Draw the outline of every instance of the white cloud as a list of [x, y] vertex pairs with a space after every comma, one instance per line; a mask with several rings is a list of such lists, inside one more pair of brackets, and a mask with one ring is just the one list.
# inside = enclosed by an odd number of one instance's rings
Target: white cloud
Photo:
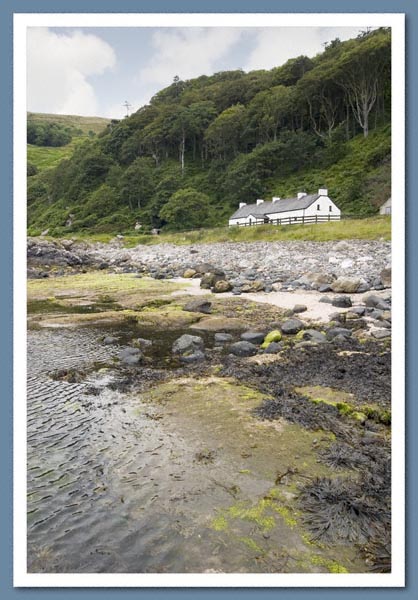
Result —
[[249, 57], [245, 66], [245, 70], [268, 69], [284, 64], [288, 59], [303, 55], [313, 57], [324, 49], [323, 44], [339, 37], [342, 41], [358, 35], [359, 28], [328, 28], [306, 27], [284, 27], [282, 28], [265, 28], [258, 31], [256, 38], [256, 45]]
[[139, 81], [143, 84], [159, 88], [170, 84], [176, 74], [182, 79], [188, 79], [206, 74], [208, 75], [214, 73], [217, 61], [225, 57], [230, 50], [241, 38], [243, 30], [232, 28], [207, 28], [189, 27], [191, 28], [160, 30], [153, 35], [152, 42], [155, 52], [152, 61], [139, 71]]
[[27, 107], [30, 112], [46, 112], [64, 114], [93, 115], [97, 114], [98, 104], [93, 86], [88, 80], [89, 76], [102, 74], [105, 70], [114, 66], [116, 62], [116, 56], [111, 46], [97, 36], [77, 31], [66, 33], [57, 33], [45, 28], [29, 28], [27, 39]]

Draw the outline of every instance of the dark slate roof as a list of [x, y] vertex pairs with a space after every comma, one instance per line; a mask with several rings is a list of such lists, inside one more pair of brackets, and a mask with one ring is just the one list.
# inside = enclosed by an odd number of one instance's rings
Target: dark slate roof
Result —
[[290, 198], [284, 199], [274, 202], [265, 201], [259, 205], [255, 204], [249, 204], [237, 210], [229, 219], [244, 218], [252, 215], [255, 217], [262, 217], [267, 214], [276, 214], [282, 212], [308, 208], [311, 204], [319, 198], [318, 193], [313, 195], [307, 195], [300, 198]]

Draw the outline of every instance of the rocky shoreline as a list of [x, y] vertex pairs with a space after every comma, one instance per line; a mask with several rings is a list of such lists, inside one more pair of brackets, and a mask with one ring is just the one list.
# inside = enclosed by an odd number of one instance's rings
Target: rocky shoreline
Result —
[[214, 287], [214, 280], [226, 280], [234, 292], [276, 291], [285, 288], [317, 289], [326, 292], [337, 279], [352, 279], [358, 282], [349, 284], [349, 289], [333, 285], [333, 291], [364, 292], [370, 289], [380, 290], [390, 286], [391, 243], [383, 241], [354, 240], [334, 242], [309, 242], [303, 241], [228, 243], [220, 243], [185, 246], [161, 244], [151, 246], [139, 245], [133, 248], [125, 248], [121, 239], [106, 244], [81, 242], [70, 240], [51, 241], [40, 238], [28, 238], [27, 245], [28, 267], [28, 277], [33, 278], [64, 274], [67, 270], [74, 271], [94, 268], [111, 270], [115, 272], [136, 272], [149, 275], [158, 279], [166, 279], [176, 277], [201, 277], [211, 272], [216, 276], [205, 283], [206, 287]]

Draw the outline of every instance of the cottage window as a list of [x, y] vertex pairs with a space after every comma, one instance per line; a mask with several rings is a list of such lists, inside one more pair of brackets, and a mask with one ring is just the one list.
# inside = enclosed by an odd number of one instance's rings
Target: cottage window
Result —
[[320, 204], [317, 204], [317, 210], [320, 210]]
[[332, 205], [329, 206], [329, 210], [331, 213], [332, 209]]

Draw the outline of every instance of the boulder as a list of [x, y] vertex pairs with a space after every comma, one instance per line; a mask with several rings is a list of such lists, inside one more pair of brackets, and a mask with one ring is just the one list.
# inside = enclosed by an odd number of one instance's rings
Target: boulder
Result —
[[196, 350], [190, 354], [182, 355], [180, 357], [180, 361], [187, 364], [200, 362], [204, 361], [206, 357], [205, 357], [204, 353], [200, 350]]
[[305, 305], [297, 304], [292, 308], [293, 313], [297, 314], [299, 313], [306, 312], [307, 310], [307, 306]]
[[290, 319], [281, 324], [281, 329], [282, 333], [287, 334], [296, 334], [302, 329], [304, 325], [303, 322], [298, 319]]
[[268, 345], [264, 350], [265, 355], [266, 354], [274, 354], [278, 352], [283, 349], [284, 346], [282, 342], [272, 342], [268, 344]]
[[127, 347], [122, 350], [118, 355], [119, 360], [123, 363], [127, 365], [136, 365], [141, 361], [143, 357], [142, 352], [138, 348], [132, 347]]
[[235, 355], [241, 357], [246, 357], [255, 355], [258, 351], [257, 346], [247, 341], [240, 341], [235, 343], [230, 346], [230, 352]]
[[259, 344], [263, 343], [265, 337], [265, 333], [263, 332], [254, 332], [248, 331], [250, 332], [245, 332], [241, 335], [241, 339], [245, 341], [247, 341], [254, 344]]
[[380, 276], [381, 281], [383, 286], [386, 287], [391, 287], [391, 267], [386, 267], [381, 271]]
[[223, 293], [228, 292], [233, 289], [231, 283], [225, 280], [217, 280], [212, 288], [212, 292], [217, 293]]
[[195, 276], [197, 272], [193, 269], [189, 268], [185, 270], [183, 274], [183, 278], [191, 278]]
[[281, 341], [282, 339], [282, 335], [280, 331], [278, 330], [274, 330], [270, 332], [265, 336], [264, 341], [261, 347], [265, 350], [271, 343], [276, 342], [276, 343]]
[[320, 272], [310, 271], [303, 274], [303, 276], [297, 281], [302, 281], [306, 282], [310, 284], [312, 288], [317, 289], [322, 285], [331, 284], [335, 279], [332, 275]]
[[332, 340], [339, 336], [346, 338], [350, 337], [352, 334], [351, 330], [345, 328], [339, 327], [332, 327], [327, 331], [326, 335], [326, 339], [328, 340]]
[[202, 350], [204, 346], [204, 340], [199, 336], [195, 336], [187, 334], [184, 334], [173, 343], [172, 350], [173, 354], [192, 354], [198, 350]]
[[215, 286], [215, 284], [219, 281], [224, 280], [225, 276], [223, 272], [216, 271], [218, 272], [208, 272], [203, 274], [201, 279], [200, 286], [201, 288], [206, 289], [210, 289]]
[[211, 309], [212, 303], [206, 300], [201, 299], [197, 299], [189, 302], [184, 306], [183, 310], [190, 312], [196, 312], [206, 314], [211, 314]]
[[313, 329], [306, 329], [308, 330], [300, 331], [302, 340], [307, 341], [309, 341], [319, 343], [325, 343], [326, 341], [326, 337], [323, 333]]
[[338, 277], [337, 280], [332, 283], [331, 288], [333, 292], [338, 293], [356, 293], [362, 282], [360, 278], [342, 277]]
[[362, 299], [364, 303], [367, 307], [369, 307], [376, 308], [380, 310], [390, 310], [391, 308], [390, 304], [385, 300], [379, 296], [372, 294], [371, 294]]
[[118, 340], [119, 339], [113, 336], [107, 336], [103, 339], [103, 343], [107, 345], [117, 344]]
[[334, 298], [333, 298], [331, 303], [333, 307], [345, 308], [349, 308], [352, 306], [352, 302], [349, 296], [338, 296]]
[[388, 329], [376, 329], [372, 331], [372, 336], [376, 339], [382, 339], [391, 337], [391, 331]]

